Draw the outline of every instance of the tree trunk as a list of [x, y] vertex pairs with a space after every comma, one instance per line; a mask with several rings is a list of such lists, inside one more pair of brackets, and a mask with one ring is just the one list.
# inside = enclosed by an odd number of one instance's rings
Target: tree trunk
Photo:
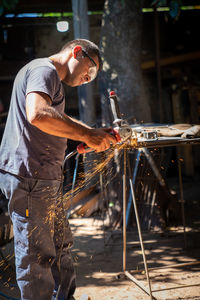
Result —
[[103, 69], [100, 75], [100, 89], [101, 97], [102, 119], [103, 125], [108, 125], [112, 123], [112, 118], [110, 106], [108, 99], [108, 91], [113, 90], [116, 92], [119, 98], [119, 106], [124, 118], [130, 119], [130, 123], [149, 122], [151, 121], [150, 107], [145, 93], [140, 63], [142, 24], [142, 1], [138, 0], [105, 0], [104, 11], [102, 19], [101, 38], [100, 46], [102, 53], [103, 63], [104, 61]]
[[[114, 122], [108, 97], [108, 91], [113, 90], [117, 93], [119, 100], [119, 104], [120, 110], [124, 119], [129, 119], [129, 123], [151, 122], [150, 106], [147, 98], [145, 94], [141, 68], [140, 63], [142, 24], [142, 0], [106, 0], [102, 20], [101, 37], [100, 48], [102, 52], [103, 63], [103, 69], [100, 74], [99, 83], [101, 97], [102, 119], [102, 125], [109, 126]], [[108, 191], [108, 203], [112, 203], [112, 215], [116, 220], [116, 213], [120, 216], [121, 213], [118, 208], [119, 204], [122, 208], [122, 161], [120, 156], [115, 155], [115, 162], [112, 167], [115, 178], [110, 183], [110, 177], [103, 179], [109, 183], [107, 187]]]

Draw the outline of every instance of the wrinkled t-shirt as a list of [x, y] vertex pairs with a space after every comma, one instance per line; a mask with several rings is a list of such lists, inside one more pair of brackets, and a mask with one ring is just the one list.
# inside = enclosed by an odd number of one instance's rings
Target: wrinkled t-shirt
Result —
[[40, 59], [35, 59], [23, 67], [18, 73], [14, 82], [7, 122], [5, 128], [0, 148], [0, 169], [23, 177], [42, 179], [61, 179], [61, 169], [67, 143], [67, 139], [48, 134], [42, 131], [28, 122], [26, 114], [26, 95], [31, 92], [42, 92], [48, 94], [52, 101], [52, 106], [61, 113], [64, 113], [65, 99], [64, 92], [62, 84], [59, 78], [55, 67], [49, 58], [42, 58]]

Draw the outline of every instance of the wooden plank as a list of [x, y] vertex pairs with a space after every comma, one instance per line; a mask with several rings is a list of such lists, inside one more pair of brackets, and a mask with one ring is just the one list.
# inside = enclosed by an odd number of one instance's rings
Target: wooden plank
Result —
[[191, 123], [195, 124], [199, 124], [200, 118], [200, 110], [199, 112], [200, 106], [200, 88], [193, 87], [188, 90], [188, 91], [190, 106], [190, 111]]
[[[86, 189], [85, 189], [81, 191], [77, 194], [75, 196], [71, 195], [73, 196], [69, 199], [69, 195], [67, 192], [67, 201], [65, 201], [65, 209], [69, 210], [68, 209], [72, 206], [73, 207], [77, 205], [82, 199], [87, 197], [92, 193], [94, 192], [95, 186], [91, 186], [90, 188]], [[64, 200], [66, 198], [65, 194], [64, 196]]]
[[98, 205], [100, 197], [101, 197], [101, 193], [99, 193], [97, 194], [92, 196], [85, 204], [81, 206], [79, 210], [77, 211], [76, 212], [77, 215], [87, 217], [92, 216], [90, 215], [98, 209]]
[[[190, 107], [190, 112], [192, 123], [196, 124], [200, 124], [200, 88], [198, 87], [193, 87], [188, 90], [189, 95]], [[193, 156], [194, 166], [196, 167], [200, 167], [200, 146], [194, 147], [193, 148]]]
[[[178, 159], [183, 159], [183, 171], [184, 175], [189, 176], [193, 176], [194, 174], [194, 167], [192, 149], [192, 145], [186, 145], [182, 146], [178, 146], [177, 149], [177, 153]], [[182, 109], [182, 104], [181, 102], [182, 90], [180, 89], [178, 90], [172, 94], [172, 101], [173, 115], [174, 123], [183, 123], [185, 122]]]
[[[195, 51], [197, 52], [192, 52], [185, 54], [178, 55], [160, 59], [160, 66], [167, 66], [172, 64], [181, 63], [188, 61], [196, 60], [200, 59], [200, 51]], [[150, 61], [147, 61], [142, 63], [141, 66], [142, 70], [146, 70], [150, 69], [155, 68], [155, 64], [156, 65], [154, 60]]]

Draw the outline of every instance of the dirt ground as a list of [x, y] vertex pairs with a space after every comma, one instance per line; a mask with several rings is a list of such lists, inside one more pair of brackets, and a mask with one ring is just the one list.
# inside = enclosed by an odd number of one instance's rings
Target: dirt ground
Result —
[[[73, 252], [76, 263], [78, 287], [76, 293], [77, 300], [83, 294], [89, 294], [92, 300], [109, 300], [113, 299], [118, 300], [136, 300], [151, 299], [129, 279], [123, 275], [123, 236], [121, 230], [104, 233], [102, 229], [102, 221], [95, 219], [75, 219], [70, 222], [74, 233], [75, 241]], [[158, 267], [197, 261], [199, 257], [199, 232], [191, 232], [187, 227], [187, 249], [184, 250], [184, 240], [181, 228], [175, 230], [164, 234], [154, 232], [150, 233], [143, 233], [143, 237], [148, 264], [148, 267]], [[195, 265], [155, 270], [150, 272], [152, 290], [166, 289], [162, 291], [153, 293], [156, 299], [174, 300], [177, 299], [200, 299], [200, 264]], [[127, 232], [127, 268], [142, 285], [149, 289], [144, 272], [133, 274], [132, 270], [143, 270], [143, 260], [137, 231]], [[188, 285], [188, 287], [183, 288], [183, 285]], [[170, 289], [175, 286], [177, 289]]]
[[[74, 235], [75, 242], [72, 251], [77, 274], [77, 289], [75, 295], [77, 300], [81, 299], [81, 295], [88, 294], [92, 300], [143, 300], [151, 298], [135, 284], [123, 274], [123, 235], [120, 229], [113, 231], [107, 231], [103, 230], [103, 223], [101, 219], [97, 218], [81, 218], [71, 219], [70, 222]], [[180, 227], [165, 233], [153, 232], [143, 232], [143, 237], [146, 256], [147, 254], [148, 267], [157, 267], [198, 261], [200, 250], [200, 232], [196, 229], [187, 228], [187, 248], [184, 250], [184, 241], [182, 228]], [[200, 299], [200, 264], [186, 266], [181, 266], [174, 268], [160, 269], [149, 272], [152, 286], [152, 290], [165, 289], [162, 291], [154, 292], [155, 299], [174, 300], [182, 299], [193, 300]], [[2, 249], [2, 254], [10, 259], [8, 267], [1, 260], [0, 269], [1, 273], [0, 288], [0, 299], [20, 299], [19, 292], [15, 280], [14, 268], [13, 247], [11, 243]], [[127, 232], [127, 269], [148, 289], [147, 283], [144, 272], [133, 274], [133, 270], [143, 270], [143, 260], [137, 231]], [[182, 287], [185, 285], [189, 287]], [[7, 296], [3, 296], [2, 293]]]

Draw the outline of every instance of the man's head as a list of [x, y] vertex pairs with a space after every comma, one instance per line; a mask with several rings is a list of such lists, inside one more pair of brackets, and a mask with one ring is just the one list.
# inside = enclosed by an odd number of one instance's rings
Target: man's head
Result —
[[88, 83], [95, 79], [97, 75], [98, 71], [102, 69], [102, 62], [99, 49], [94, 43], [88, 40], [82, 39], [77, 39], [71, 41], [64, 45], [60, 52], [58, 53], [62, 58], [62, 73], [63, 75], [61, 79], [69, 86], [77, 86]]

